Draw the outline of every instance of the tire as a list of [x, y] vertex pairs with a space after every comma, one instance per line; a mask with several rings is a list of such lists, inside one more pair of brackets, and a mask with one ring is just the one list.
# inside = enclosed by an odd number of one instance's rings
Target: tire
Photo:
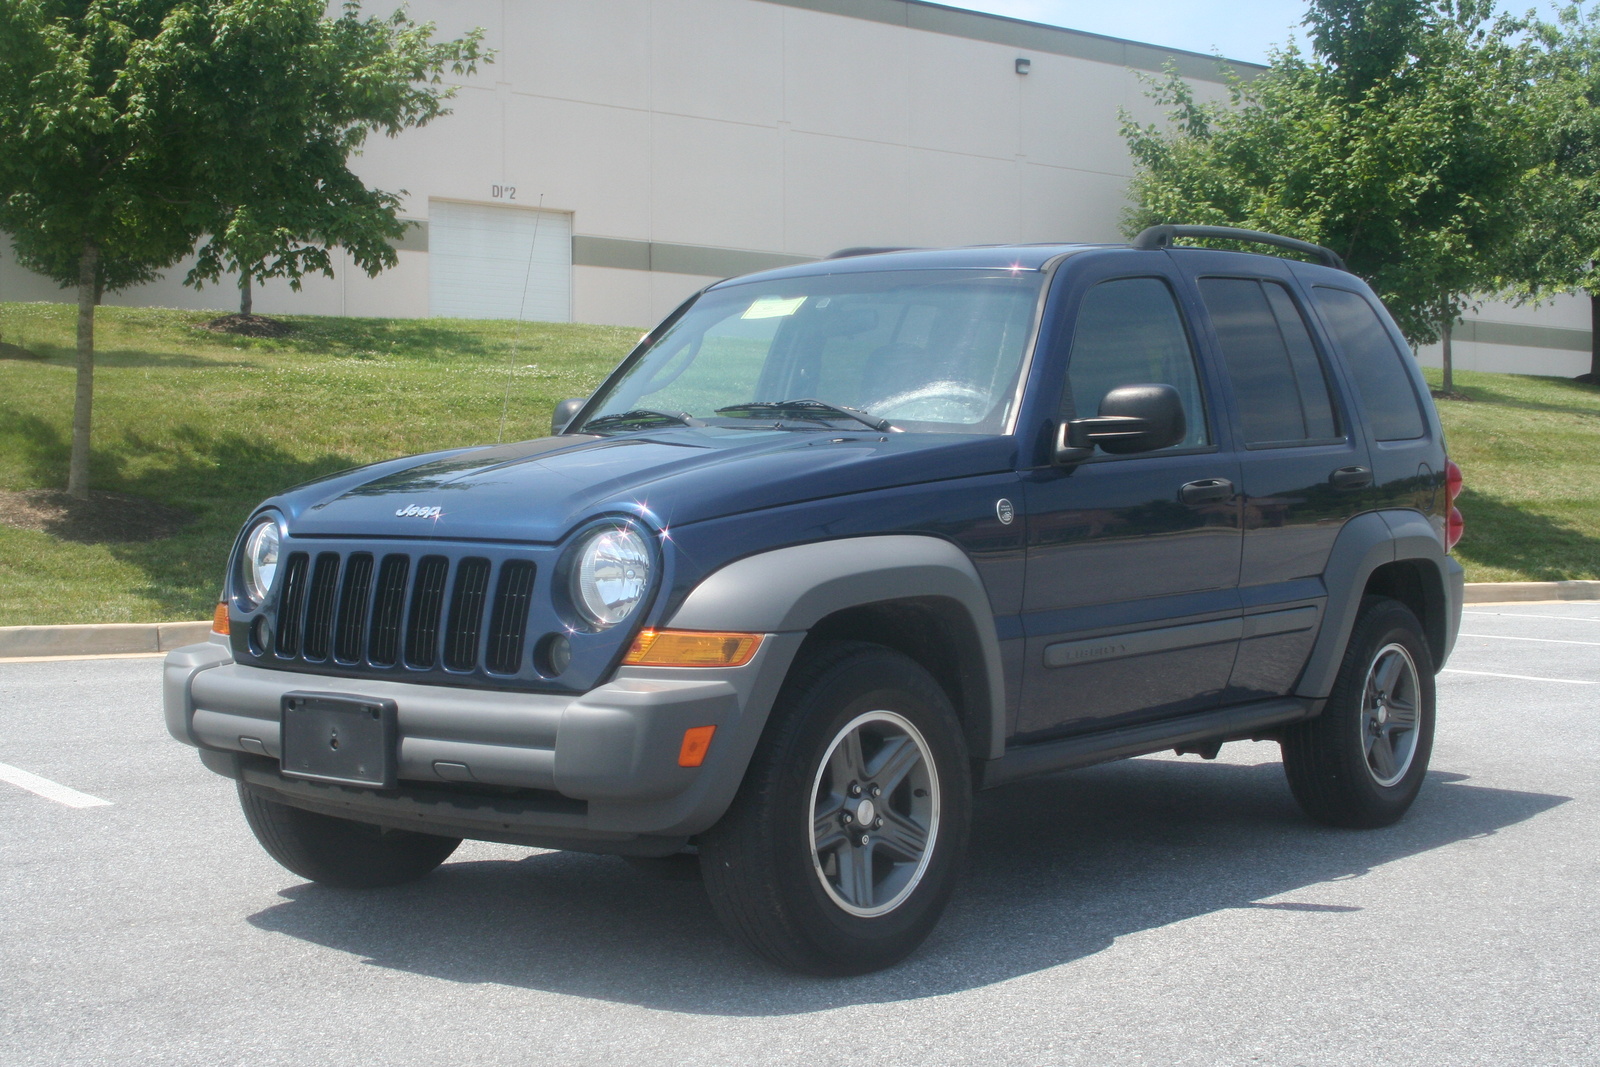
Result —
[[403, 884], [422, 878], [446, 860], [459, 845], [461, 839], [382, 828], [376, 825], [309, 812], [268, 799], [240, 782], [238, 786], [239, 800], [248, 824], [265, 851], [288, 870], [311, 881], [342, 888], [373, 888]]
[[680, 852], [669, 856], [659, 857], [624, 856], [618, 857], [643, 876], [663, 881], [693, 882], [701, 880], [700, 856], [693, 852]]
[[1369, 829], [1392, 824], [1406, 813], [1422, 785], [1430, 758], [1435, 722], [1435, 675], [1431, 655], [1419, 621], [1408, 607], [1387, 597], [1364, 598], [1329, 699], [1320, 717], [1290, 727], [1282, 741], [1283, 763], [1292, 793], [1308, 817], [1332, 826]]
[[817, 975], [854, 975], [885, 968], [909, 955], [929, 934], [950, 898], [965, 855], [971, 808], [970, 770], [961, 726], [944, 691], [924, 669], [900, 653], [872, 644], [839, 642], [808, 649], [786, 680], [735, 800], [722, 820], [699, 838], [702, 874], [714, 909], [728, 930], [756, 953], [783, 968]]

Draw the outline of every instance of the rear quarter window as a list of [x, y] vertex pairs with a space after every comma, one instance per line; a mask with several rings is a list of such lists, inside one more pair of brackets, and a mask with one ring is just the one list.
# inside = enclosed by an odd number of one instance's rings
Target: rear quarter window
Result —
[[1321, 312], [1350, 369], [1374, 438], [1381, 441], [1411, 439], [1424, 436], [1426, 425], [1412, 379], [1403, 361], [1411, 357], [1399, 350], [1373, 306], [1361, 295], [1345, 290], [1319, 286], [1314, 291]]

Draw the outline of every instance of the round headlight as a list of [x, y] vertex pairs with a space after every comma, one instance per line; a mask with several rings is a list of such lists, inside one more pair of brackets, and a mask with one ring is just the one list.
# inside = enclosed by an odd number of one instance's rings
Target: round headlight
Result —
[[244, 591], [249, 599], [259, 604], [264, 601], [273, 584], [278, 567], [281, 538], [281, 533], [277, 520], [269, 518], [258, 523], [251, 530], [245, 539], [242, 572]]
[[648, 590], [651, 576], [651, 558], [649, 546], [639, 532], [627, 527], [607, 527], [592, 532], [581, 545], [571, 579], [572, 602], [591, 625], [603, 628], [617, 624], [629, 616]]

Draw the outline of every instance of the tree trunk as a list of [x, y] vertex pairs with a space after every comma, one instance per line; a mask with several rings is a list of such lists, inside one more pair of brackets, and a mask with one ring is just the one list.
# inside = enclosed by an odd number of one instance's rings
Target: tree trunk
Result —
[[1591, 365], [1588, 376], [1588, 380], [1593, 383], [1600, 384], [1600, 294], [1591, 294]]
[[94, 311], [98, 296], [96, 279], [99, 251], [94, 242], [86, 239], [80, 256], [78, 290], [78, 310], [76, 344], [76, 386], [68, 483], [68, 495], [85, 500], [90, 496], [88, 487], [93, 386], [94, 334]]
[[239, 285], [240, 293], [240, 314], [246, 316], [253, 314], [253, 302], [252, 281], [250, 275], [247, 271], [241, 274]]
[[1443, 322], [1441, 330], [1442, 360], [1443, 371], [1442, 392], [1447, 396], [1454, 394], [1453, 381], [1453, 360], [1452, 339], [1455, 317], [1452, 315]]

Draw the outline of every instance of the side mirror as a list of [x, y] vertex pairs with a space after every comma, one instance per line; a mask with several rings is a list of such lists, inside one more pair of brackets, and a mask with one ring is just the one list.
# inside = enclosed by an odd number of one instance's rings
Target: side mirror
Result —
[[587, 401], [586, 398], [574, 398], [564, 400], [557, 404], [554, 409], [551, 422], [551, 436], [560, 435], [566, 432], [568, 426]]
[[1108, 392], [1100, 403], [1098, 416], [1071, 420], [1060, 427], [1054, 457], [1057, 465], [1070, 465], [1090, 458], [1096, 445], [1109, 454], [1131, 454], [1162, 449], [1182, 441], [1187, 430], [1181, 398], [1175, 388], [1166, 384], [1137, 384], [1118, 387]]

